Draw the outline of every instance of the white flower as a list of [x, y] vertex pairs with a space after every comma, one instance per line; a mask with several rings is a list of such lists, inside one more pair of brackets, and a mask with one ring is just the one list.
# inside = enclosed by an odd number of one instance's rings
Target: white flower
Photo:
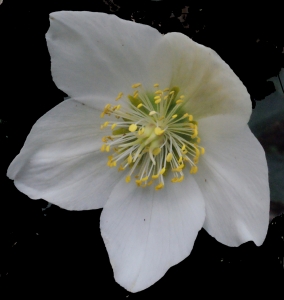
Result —
[[104, 208], [101, 217], [101, 231], [113, 269], [115, 280], [129, 291], [135, 292], [145, 289], [161, 278], [169, 268], [186, 258], [190, 253], [199, 230], [203, 227], [220, 242], [230, 246], [236, 246], [251, 240], [260, 246], [266, 235], [269, 217], [269, 197], [268, 172], [264, 151], [247, 126], [251, 113], [251, 101], [246, 89], [227, 64], [212, 50], [196, 43], [180, 33], [161, 34], [151, 27], [122, 20], [112, 15], [97, 13], [71, 11], [51, 13], [51, 25], [46, 37], [51, 57], [53, 78], [59, 88], [72, 98], [61, 103], [41, 117], [33, 127], [20, 153], [9, 166], [8, 173], [18, 189], [33, 199], [42, 198], [65, 209], [78, 210]]

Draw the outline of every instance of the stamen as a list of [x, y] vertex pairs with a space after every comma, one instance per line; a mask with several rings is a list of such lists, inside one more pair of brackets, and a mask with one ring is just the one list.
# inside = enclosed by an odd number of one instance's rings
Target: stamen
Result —
[[163, 91], [161, 90], [157, 90], [157, 92], [156, 90], [154, 94], [163, 94]]
[[137, 127], [137, 125], [135, 124], [131, 124], [129, 127], [129, 131], [132, 132], [136, 131]]
[[149, 117], [150, 116], [157, 114], [157, 112], [155, 111], [150, 111], [149, 113]]
[[141, 86], [143, 84], [139, 83], [135, 83], [137, 84], [134, 84], [130, 87], [134, 88], [137, 88]]
[[169, 162], [172, 160], [173, 156], [173, 154], [172, 153], [168, 153], [166, 157], [166, 161]]
[[165, 184], [162, 183], [158, 184], [155, 188], [156, 191], [161, 189], [165, 186], [163, 185]]
[[180, 99], [176, 101], [176, 104], [180, 104], [184, 102], [184, 101]]
[[100, 150], [103, 152], [111, 152], [107, 160], [107, 167], [118, 167], [118, 171], [130, 170], [125, 180], [128, 184], [131, 180], [131, 176], [134, 175], [137, 186], [145, 188], [153, 184], [154, 181], [158, 179], [158, 183], [155, 187], [155, 190], [160, 190], [165, 186], [164, 179], [165, 176], [172, 176], [171, 182], [178, 183], [184, 180], [184, 176], [190, 176], [188, 173], [184, 174], [184, 169], [188, 169], [190, 174], [195, 174], [198, 170], [197, 164], [205, 152], [204, 148], [199, 145], [201, 140], [198, 134], [198, 123], [192, 119], [194, 116], [185, 111], [183, 104], [187, 98], [185, 95], [180, 95], [180, 91], [178, 87], [159, 89], [159, 83], [153, 85], [153, 91], [145, 91], [142, 87], [142, 83], [134, 83], [131, 88], [142, 88], [131, 93], [127, 97], [123, 97], [123, 92], [117, 94], [116, 101], [121, 99], [120, 104], [116, 105], [107, 104], [101, 113], [101, 117], [109, 116], [120, 120], [113, 122], [113, 120], [104, 122], [100, 127], [103, 129], [107, 128], [113, 132], [108, 135], [102, 137], [102, 145]]
[[155, 148], [153, 151], [153, 155], [157, 156], [161, 151], [161, 149], [159, 148]]
[[117, 101], [122, 98], [123, 94], [121, 91], [116, 98], [115, 100]]
[[165, 130], [162, 130], [160, 127], [156, 127], [154, 132], [155, 132], [156, 135], [159, 136], [163, 134]]

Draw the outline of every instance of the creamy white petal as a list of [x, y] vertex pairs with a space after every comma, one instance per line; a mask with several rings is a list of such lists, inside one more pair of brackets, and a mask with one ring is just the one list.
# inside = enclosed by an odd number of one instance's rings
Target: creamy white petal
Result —
[[[153, 54], [153, 44], [163, 37], [158, 31], [148, 26], [120, 19], [114, 15], [109, 15], [101, 13], [64, 11], [52, 13], [50, 16], [50, 27], [46, 36], [48, 47], [51, 57], [53, 79], [58, 87], [76, 100], [83, 102], [98, 108], [102, 108], [111, 99], [115, 99], [120, 91], [128, 95], [131, 91], [131, 85], [137, 82], [141, 82], [146, 86], [155, 84], [152, 79], [148, 61]], [[94, 101], [94, 95], [101, 101]]]
[[199, 119], [208, 116], [220, 114], [226, 114], [238, 116], [242, 122], [247, 123], [251, 114], [251, 102], [250, 97], [245, 87], [231, 69], [219, 56], [214, 50], [197, 43], [181, 33], [168, 33], [155, 44], [155, 48], [156, 54], [152, 62], [153, 75], [157, 81], [161, 78], [171, 76], [170, 81], [170, 86], [178, 86], [182, 94], [184, 94], [187, 102], [186, 109], [189, 113], [194, 115], [194, 118]]
[[42, 198], [63, 208], [74, 210], [93, 209], [102, 207], [110, 194], [112, 188], [116, 183], [119, 177], [117, 170], [108, 168], [106, 165], [107, 159], [105, 154], [100, 152], [102, 132], [100, 129], [100, 124], [102, 120], [99, 116], [100, 112], [81, 103], [70, 99], [62, 102], [44, 115], [34, 125], [20, 153], [13, 161], [9, 167], [7, 174], [9, 178], [14, 179], [15, 184], [18, 189], [33, 199], [37, 199]]
[[156, 191], [152, 187], [144, 188], [138, 188], [135, 183], [125, 184], [123, 179], [113, 190], [101, 214], [101, 231], [109, 256], [113, 268], [115, 280], [126, 289], [132, 292], [140, 291], [152, 285], [163, 276], [170, 267], [180, 262], [190, 254], [198, 232], [202, 227], [205, 217], [203, 197], [194, 179], [190, 177], [180, 183], [172, 184], [169, 175], [164, 189]]
[[[205, 199], [206, 211], [206, 216], [204, 227], [208, 232], [220, 242], [229, 246], [238, 246], [243, 243], [249, 241], [253, 241], [257, 245], [261, 245], [265, 238], [267, 231], [269, 219], [269, 197], [268, 170], [264, 150], [260, 144], [251, 132], [247, 125], [239, 128], [234, 135], [227, 135], [225, 127], [223, 129], [224, 135], [219, 134], [223, 132], [214, 129], [218, 126], [218, 117], [201, 120], [199, 123], [199, 128], [202, 144], [205, 148], [206, 152], [200, 160], [198, 173], [196, 175], [196, 179]], [[229, 122], [223, 126], [230, 126]]]

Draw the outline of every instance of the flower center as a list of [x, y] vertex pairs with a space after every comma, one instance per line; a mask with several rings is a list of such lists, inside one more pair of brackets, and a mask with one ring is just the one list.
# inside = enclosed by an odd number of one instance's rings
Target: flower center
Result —
[[137, 186], [145, 187], [157, 182], [155, 189], [158, 190], [164, 187], [164, 178], [171, 170], [173, 178], [171, 180], [173, 183], [180, 182], [184, 179], [185, 170], [187, 166], [190, 173], [195, 174], [198, 170], [197, 166], [200, 155], [204, 154], [205, 150], [203, 147], [199, 146], [200, 140], [198, 136], [198, 123], [194, 121], [193, 116], [184, 110], [184, 95], [179, 95], [179, 87], [167, 88], [161, 91], [158, 84], [154, 85], [155, 91], [149, 93], [145, 91], [140, 83], [131, 85], [135, 92], [124, 99], [123, 94], [119, 93], [116, 99], [123, 103], [116, 105], [107, 104], [101, 114], [102, 119], [105, 115], [116, 117], [117, 121], [107, 121], [101, 125], [101, 129], [109, 127], [112, 131], [111, 134], [102, 138], [103, 144], [101, 148], [101, 152], [113, 152], [108, 158], [107, 166], [112, 167], [116, 167], [119, 162], [118, 170], [122, 171], [129, 167], [129, 169], [126, 179], [127, 184], [131, 181], [131, 177], [135, 176]]

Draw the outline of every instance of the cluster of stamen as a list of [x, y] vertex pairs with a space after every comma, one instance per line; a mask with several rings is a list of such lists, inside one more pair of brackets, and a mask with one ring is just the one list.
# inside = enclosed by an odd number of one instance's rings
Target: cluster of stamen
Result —
[[101, 114], [102, 119], [105, 115], [115, 117], [115, 119], [105, 122], [101, 125], [101, 129], [110, 128], [112, 132], [111, 134], [103, 137], [101, 151], [106, 152], [110, 152], [107, 163], [108, 167], [114, 167], [118, 166], [118, 171], [129, 170], [125, 180], [128, 183], [133, 175], [138, 186], [145, 187], [157, 182], [155, 189], [158, 190], [164, 187], [164, 177], [171, 171], [173, 176], [171, 180], [173, 183], [180, 182], [184, 179], [185, 169], [187, 166], [190, 173], [195, 174], [198, 170], [197, 165], [200, 157], [205, 151], [203, 147], [199, 146], [200, 140], [198, 136], [198, 123], [194, 120], [192, 115], [184, 111], [184, 95], [179, 95], [179, 87], [168, 88], [160, 90], [158, 84], [154, 84], [155, 91], [151, 93], [144, 91], [140, 82], [132, 85], [134, 92], [125, 99], [122, 93], [119, 93], [115, 100], [123, 103], [115, 105], [107, 104]]

